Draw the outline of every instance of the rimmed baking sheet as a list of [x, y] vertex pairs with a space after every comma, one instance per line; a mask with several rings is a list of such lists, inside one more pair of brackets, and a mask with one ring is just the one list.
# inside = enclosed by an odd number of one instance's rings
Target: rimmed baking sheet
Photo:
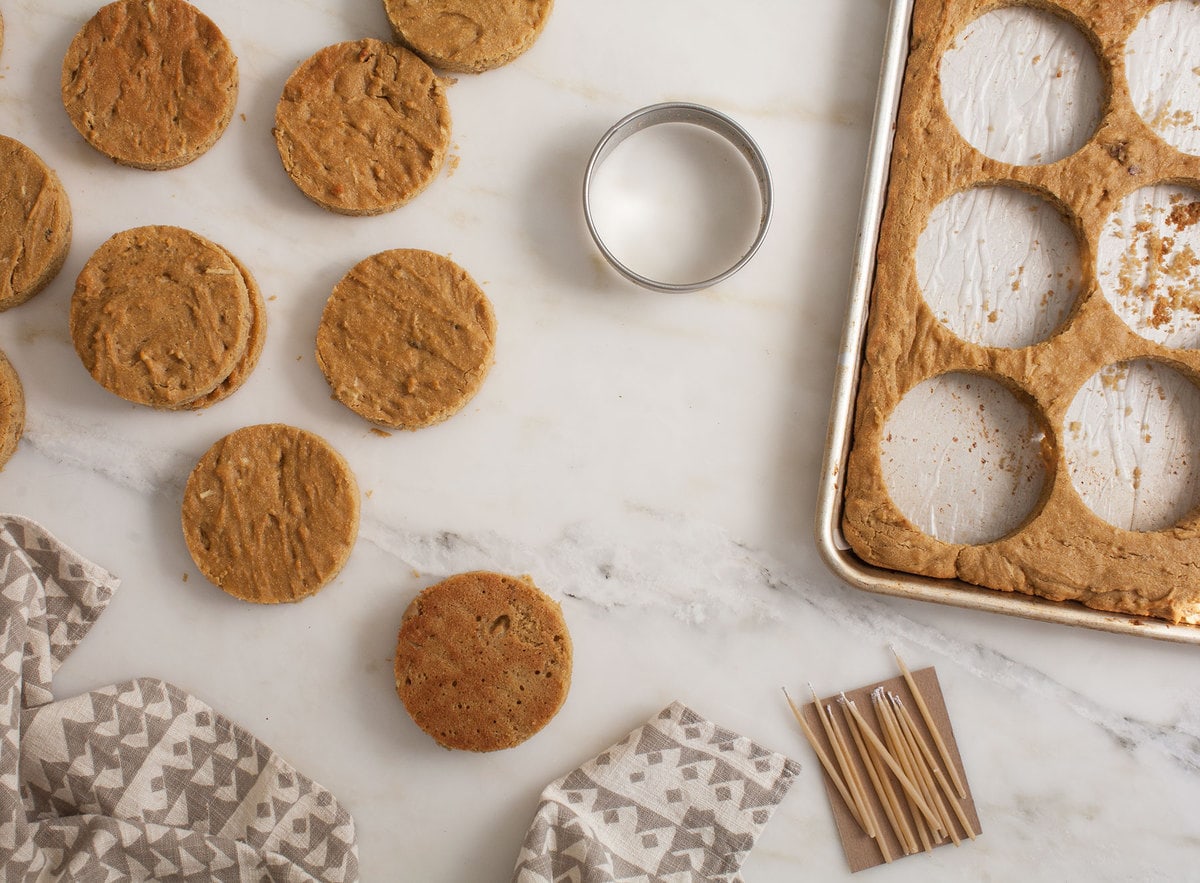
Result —
[[1035, 597], [983, 588], [958, 580], [934, 579], [878, 568], [864, 562], [850, 548], [840, 532], [843, 507], [842, 477], [851, 446], [856, 396], [870, 304], [879, 229], [885, 203], [892, 143], [908, 51], [909, 28], [914, 0], [893, 0], [891, 7], [851, 279], [848, 310], [835, 378], [831, 415], [819, 492], [816, 531], [818, 548], [833, 572], [854, 587], [878, 593], [1018, 616], [1036, 620], [1187, 643], [1200, 643], [1200, 627], [1099, 611], [1071, 602], [1053, 602]]

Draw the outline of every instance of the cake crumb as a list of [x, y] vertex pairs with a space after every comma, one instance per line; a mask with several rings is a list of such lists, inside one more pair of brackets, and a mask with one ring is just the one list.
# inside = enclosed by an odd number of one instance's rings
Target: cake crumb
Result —
[[1195, 225], [1200, 219], [1200, 201], [1193, 201], [1185, 204], [1181, 202], [1175, 204], [1165, 222], [1180, 233], [1186, 228]]

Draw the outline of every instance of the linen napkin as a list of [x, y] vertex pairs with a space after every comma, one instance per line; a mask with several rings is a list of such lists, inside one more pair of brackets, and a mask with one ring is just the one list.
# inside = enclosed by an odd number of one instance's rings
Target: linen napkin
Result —
[[107, 605], [119, 580], [65, 547], [40, 526], [21, 517], [0, 515], [0, 866], [5, 880], [69, 880], [84, 883], [121, 880], [234, 881], [354, 881], [359, 875], [354, 821], [329, 792], [296, 771], [256, 738], [180, 688], [145, 677], [55, 703], [51, 692], [52, 676]]
[[800, 768], [798, 763], [716, 725], [677, 701], [603, 753], [547, 787], [518, 858], [513, 883], [554, 883], [563, 879], [583, 883], [653, 883], [657, 881], [739, 881], [738, 871], [777, 805], [784, 798]]

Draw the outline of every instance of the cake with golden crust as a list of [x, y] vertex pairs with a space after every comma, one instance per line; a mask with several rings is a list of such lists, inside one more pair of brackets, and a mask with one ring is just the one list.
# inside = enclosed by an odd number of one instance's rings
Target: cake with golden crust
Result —
[[24, 429], [25, 409], [22, 385], [15, 369], [2, 352], [0, 352], [0, 470], [9, 461], [15, 452]]
[[493, 69], [509, 62], [528, 49], [542, 32], [553, 6], [553, 0], [384, 0], [385, 10], [397, 38], [433, 66], [445, 70], [470, 73]]
[[420, 249], [398, 249], [377, 254], [358, 263], [337, 283], [324, 309], [317, 336], [316, 357], [336, 399], [367, 420], [391, 428], [412, 430], [438, 423], [462, 409], [481, 386], [492, 364], [496, 324], [490, 301], [467, 272], [448, 258]]
[[419, 727], [446, 748], [485, 752], [513, 747], [529, 739], [550, 721], [565, 701], [571, 680], [572, 643], [559, 605], [538, 589], [530, 578], [480, 571], [455, 575], [421, 592], [409, 605], [399, 631], [395, 661], [395, 686], [408, 712]]
[[[986, 157], [959, 134], [942, 101], [939, 62], [966, 25], [995, 7], [993, 0], [917, 0], [882, 223], [851, 451], [845, 476], [844, 534], [857, 554], [869, 563], [897, 571], [962, 581], [1004, 592], [1019, 592], [1058, 601], [1076, 601], [1096, 609], [1200, 624], [1200, 511], [1194, 510], [1169, 529], [1138, 532], [1113, 526], [1094, 515], [1072, 486], [1063, 452], [1064, 416], [1078, 389], [1103, 367], [1148, 358], [1177, 367], [1194, 379], [1200, 376], [1200, 351], [1165, 347], [1137, 335], [1117, 315], [1099, 289], [1096, 266], [1083, 266], [1083, 287], [1073, 313], [1054, 335], [1031, 346], [1009, 349], [969, 344], [938, 321], [921, 293], [914, 258], [918, 239], [933, 209], [949, 196], [976, 185], [1003, 183], [1041, 195], [1057, 206], [1079, 235], [1085, 255], [1094, 255], [1104, 223], [1123, 199], [1142, 187], [1162, 181], [1200, 181], [1200, 157], [1182, 154], [1154, 135], [1136, 112], [1125, 77], [1124, 42], [1154, 3], [1072, 0], [1033, 5], [1059, 15], [1092, 37], [1106, 79], [1107, 101], [1097, 129], [1084, 148], [1054, 163], [1017, 166]], [[998, 380], [1033, 407], [1047, 430], [1042, 452], [1049, 476], [1040, 503], [1020, 527], [995, 541], [975, 546], [943, 542], [920, 531], [897, 507], [887, 488], [880, 454], [887, 420], [906, 393], [924, 381], [947, 372], [977, 373]]]
[[286, 424], [265, 424], [241, 428], [216, 442], [203, 456], [188, 477], [182, 507], [183, 534], [196, 566], [210, 581], [235, 598], [265, 604], [299, 601], [316, 593], [337, 575], [350, 556], [357, 536], [360, 506], [357, 482], [345, 459], [318, 435]]
[[164, 224], [121, 231], [102, 244], [86, 263], [77, 280], [70, 311], [70, 330], [78, 356], [94, 379], [112, 393], [138, 404], [169, 409], [187, 405], [212, 393], [227, 380], [246, 355], [254, 319], [246, 277], [226, 249], [189, 230]]
[[276, 110], [274, 136], [284, 169], [306, 198], [331, 211], [349, 215], [374, 215], [389, 212], [410, 201], [432, 181], [442, 167], [449, 144], [451, 120], [442, 82], [426, 63], [405, 48], [370, 38], [327, 46], [302, 63], [287, 80]]
[[72, 236], [72, 218], [69, 200], [57, 176], [34, 151], [15, 139], [0, 135], [0, 312], [22, 304], [44, 289], [62, 268], [68, 253]]
[[149, 170], [175, 169], [196, 159], [214, 145], [230, 123], [236, 104], [238, 88], [237, 60], [221, 30], [205, 15], [185, 0], [118, 0], [99, 9], [73, 39], [64, 58], [61, 82], [62, 102], [73, 125], [91, 146], [121, 164]]

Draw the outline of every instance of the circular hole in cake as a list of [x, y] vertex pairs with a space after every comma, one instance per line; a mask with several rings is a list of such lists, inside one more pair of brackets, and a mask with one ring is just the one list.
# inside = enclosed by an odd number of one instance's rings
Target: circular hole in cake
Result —
[[1151, 360], [1137, 360], [1105, 367], [1086, 382], [1069, 406], [1064, 424], [1063, 449], [1072, 484], [1090, 510], [1112, 526], [1135, 531], [1153, 531], [1171, 527], [1200, 502], [1200, 389], [1179, 371]]
[[1098, 276], [1101, 291], [1123, 321], [1139, 336], [1166, 346], [1191, 349], [1200, 346], [1200, 192], [1186, 185], [1162, 183], [1139, 189], [1125, 198], [1106, 222], [1098, 247]]
[[1101, 118], [1106, 83], [1092, 43], [1073, 23], [1047, 11], [1024, 6], [1007, 6], [985, 13], [962, 30], [941, 59], [940, 76], [943, 102], [954, 124], [969, 143], [990, 158], [1017, 165], [1044, 165], [1071, 155], [1089, 141]]
[[1127, 78], [1131, 97], [1135, 107], [1148, 126], [1173, 147], [1188, 154], [1200, 155], [1200, 3], [1195, 0], [1173, 0], [1153, 7], [1142, 20], [1127, 41], [1125, 55]]
[[916, 256], [918, 283], [936, 318], [962, 339], [985, 346], [1019, 348], [1046, 339], [1067, 319], [1080, 288], [1081, 268], [1079, 240], [1057, 207], [1041, 196], [1010, 186], [980, 186], [955, 194], [936, 206], [918, 241]]
[[979, 544], [994, 541], [1016, 530], [1038, 506], [1047, 473], [1041, 445], [1046, 436], [1031, 404], [994, 379], [974, 374], [952, 372], [924, 381], [906, 394], [886, 423], [881, 451], [883, 475], [892, 499], [901, 512], [925, 534], [949, 543]]

